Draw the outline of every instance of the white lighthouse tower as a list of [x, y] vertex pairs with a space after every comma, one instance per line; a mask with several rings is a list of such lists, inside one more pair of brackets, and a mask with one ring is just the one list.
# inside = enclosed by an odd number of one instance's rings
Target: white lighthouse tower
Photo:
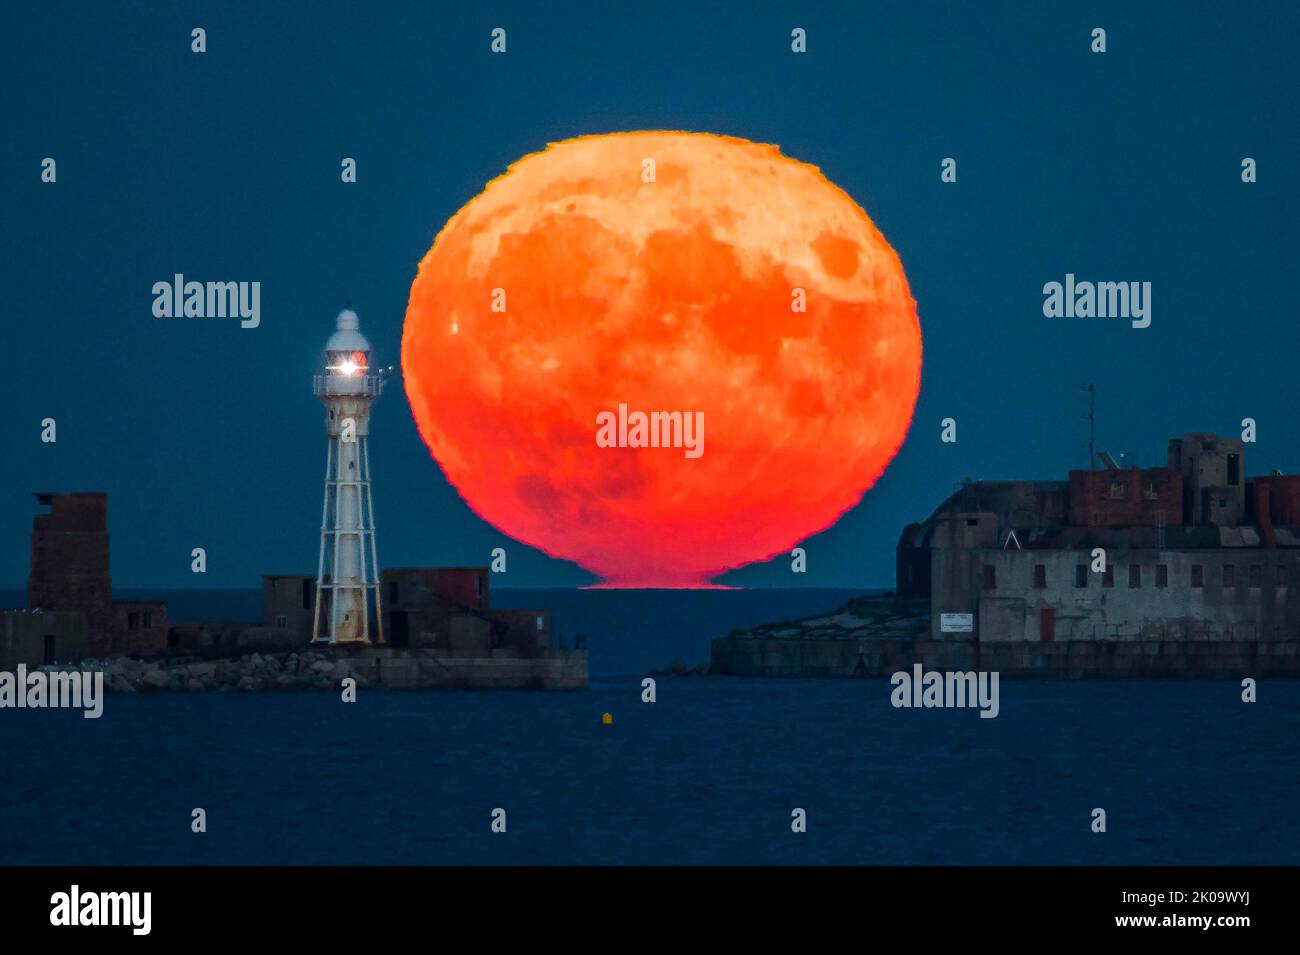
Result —
[[[371, 369], [369, 341], [359, 332], [359, 318], [347, 308], [337, 316], [337, 329], [325, 345], [325, 373], [314, 377], [314, 392], [325, 403], [328, 440], [320, 550], [313, 627], [313, 642], [334, 644], [383, 643], [382, 621], [368, 450], [370, 404], [382, 391], [383, 375]], [[376, 626], [371, 626], [371, 606]]]

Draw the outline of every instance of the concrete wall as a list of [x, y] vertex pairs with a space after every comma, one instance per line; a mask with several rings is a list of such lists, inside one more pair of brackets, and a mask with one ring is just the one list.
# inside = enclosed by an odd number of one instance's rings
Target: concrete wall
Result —
[[263, 575], [263, 627], [289, 632], [298, 643], [307, 643], [311, 641], [315, 596], [315, 577], [304, 575]]
[[990, 644], [981, 642], [878, 639], [751, 639], [728, 637], [713, 641], [711, 674], [776, 677], [887, 677], [900, 670], [908, 671], [918, 662], [928, 669], [944, 671], [994, 671], [1006, 678], [1051, 677], [1078, 678], [1231, 678], [1300, 677], [1300, 641], [1077, 641], [1044, 644], [1027, 642]]
[[512, 650], [521, 656], [535, 656], [544, 655], [552, 647], [551, 620], [551, 613], [549, 609], [495, 609], [488, 612], [491, 619], [505, 627], [506, 632], [501, 645]]
[[452, 616], [449, 620], [449, 633], [448, 652], [450, 656], [461, 657], [485, 657], [490, 656], [493, 644], [491, 622], [481, 617], [462, 613]]
[[991, 513], [957, 513], [936, 517], [930, 552], [931, 608], [931, 634], [934, 639], [950, 638], [941, 631], [941, 615], [947, 613], [978, 613], [977, 600], [971, 596], [977, 588], [985, 551], [998, 545], [998, 517]]
[[167, 648], [170, 627], [167, 602], [113, 600], [112, 606], [114, 618], [112, 653], [144, 655], [161, 652]]
[[[1204, 551], [1111, 550], [1107, 552], [1108, 574], [1093, 573], [1091, 551], [993, 549], [932, 552], [937, 610], [976, 614], [978, 639], [982, 644], [1019, 641], [1042, 642], [1047, 635], [1043, 611], [1050, 610], [1055, 618], [1050, 638], [1055, 642], [1078, 640], [1184, 640], [1275, 641], [1300, 639], [1300, 553], [1290, 549], [1224, 548]], [[1166, 567], [1167, 586], [1157, 587], [1158, 567]], [[1130, 586], [1130, 566], [1138, 566], [1137, 587]], [[1075, 586], [1079, 566], [1084, 566], [1084, 587]], [[936, 610], [931, 636], [940, 640]], [[1202, 586], [1192, 586], [1198, 566]], [[1226, 584], [1225, 567], [1232, 567], [1231, 582]], [[1042, 567], [1042, 577], [1036, 577], [1035, 567]]]
[[1193, 524], [1233, 525], [1241, 523], [1245, 512], [1243, 443], [1240, 438], [1226, 438], [1197, 433], [1172, 440], [1168, 451], [1169, 466], [1181, 471], [1184, 491], [1184, 515], [1186, 522]]
[[440, 600], [473, 610], [486, 610], [489, 605], [489, 584], [490, 574], [488, 568], [389, 568], [381, 572], [382, 593], [385, 609], [413, 609], [427, 606]]
[[11, 671], [19, 664], [35, 667], [50, 663], [74, 663], [95, 656], [93, 643], [85, 632], [83, 615], [73, 612], [52, 612], [32, 613], [25, 611], [0, 611], [0, 669]]
[[501, 689], [582, 689], [588, 686], [588, 656], [585, 650], [560, 651], [541, 658], [517, 658], [494, 653], [488, 656], [456, 658], [425, 650], [407, 651], [371, 648], [364, 648], [346, 657], [353, 670], [364, 675], [368, 685], [390, 689], [465, 688]]

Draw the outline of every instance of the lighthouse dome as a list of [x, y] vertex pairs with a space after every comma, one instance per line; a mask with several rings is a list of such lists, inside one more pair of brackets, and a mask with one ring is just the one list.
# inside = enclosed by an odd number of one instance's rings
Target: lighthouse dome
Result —
[[341, 352], [370, 351], [370, 345], [368, 341], [359, 331], [359, 319], [355, 312], [349, 309], [345, 309], [338, 314], [335, 332], [328, 341], [325, 347], [326, 352]]

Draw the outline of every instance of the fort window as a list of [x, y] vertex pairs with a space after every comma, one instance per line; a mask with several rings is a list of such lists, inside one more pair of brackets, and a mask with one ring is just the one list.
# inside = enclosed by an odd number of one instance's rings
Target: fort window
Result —
[[1225, 588], [1235, 586], [1235, 566], [1230, 564], [1223, 567], [1223, 585]]
[[536, 618], [536, 629], [541, 632], [544, 628], [544, 617], [539, 614]]
[[275, 624], [277, 628], [284, 629], [288, 627], [288, 620], [287, 615], [282, 615], [275, 616]]
[[127, 629], [130, 631], [136, 631], [139, 627], [139, 615], [135, 612], [129, 612], [127, 619]]
[[1109, 487], [1109, 497], [1113, 500], [1125, 500], [1127, 497], [1127, 485], [1119, 482], [1112, 482]]
[[1227, 457], [1227, 466], [1228, 474], [1227, 481], [1229, 485], [1235, 486], [1240, 483], [1240, 459], [1238, 454], [1229, 454]]
[[996, 568], [992, 565], [983, 565], [983, 589], [988, 590], [996, 588]]
[[1034, 572], [1033, 585], [1034, 589], [1046, 589], [1046, 570], [1045, 565], [1039, 564], [1034, 566]]
[[1250, 588], [1260, 588], [1262, 585], [1262, 565], [1251, 565], [1249, 572], [1249, 584]]
[[1141, 566], [1138, 564], [1129, 564], [1129, 576], [1128, 585], [1130, 589], [1137, 589], [1141, 587]]
[[152, 626], [152, 613], [147, 611], [142, 613], [142, 627], [149, 630]]
[[1166, 588], [1168, 585], [1168, 566], [1162, 564], [1156, 566], [1156, 588]]
[[483, 577], [480, 575], [475, 575], [475, 597], [481, 599], [483, 594]]
[[1114, 564], [1107, 566], [1102, 575], [1103, 581], [1101, 586], [1108, 588], [1114, 588]]
[[56, 652], [56, 639], [54, 634], [45, 634], [43, 640], [43, 648], [44, 664], [48, 665], [56, 662], [55, 656]]
[[1075, 588], [1086, 588], [1088, 571], [1087, 565], [1083, 564], [1076, 565], [1075, 584]]
[[1192, 565], [1191, 572], [1191, 588], [1201, 588], [1204, 586], [1203, 575], [1203, 565]]
[[310, 579], [304, 579], [302, 583], [302, 609], [311, 609], [312, 601], [312, 583]]
[[966, 521], [967, 526], [977, 526], [979, 520], [975, 518], [968, 518]]
[[398, 581], [391, 581], [389, 587], [389, 600], [392, 605], [397, 605], [399, 602], [399, 585]]

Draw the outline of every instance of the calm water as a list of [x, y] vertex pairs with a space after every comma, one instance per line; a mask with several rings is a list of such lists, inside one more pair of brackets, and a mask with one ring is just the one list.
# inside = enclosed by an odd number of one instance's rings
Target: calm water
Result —
[[[732, 627], [828, 608], [845, 594], [718, 592], [664, 594], [544, 592], [567, 633], [583, 629], [593, 653], [593, 684], [587, 692], [364, 693], [353, 706], [330, 694], [111, 697], [98, 722], [72, 712], [1, 710], [0, 863], [172, 863], [871, 863], [1300, 864], [1300, 755], [1300, 681], [1262, 682], [1259, 703], [1244, 705], [1232, 681], [1005, 682], [998, 719], [981, 721], [974, 710], [894, 710], [887, 681], [787, 681], [692, 677], [660, 679], [656, 704], [640, 703], [640, 672], [680, 655], [691, 663], [707, 658], [707, 639]], [[488, 817], [495, 806], [507, 809], [508, 833], [491, 834]], [[1097, 805], [1108, 810], [1108, 833], [1089, 832], [1090, 812]], [[199, 805], [208, 811], [208, 833], [190, 833], [190, 811]], [[808, 833], [789, 832], [793, 807], [808, 810]], [[517, 594], [517, 606], [536, 605], [538, 593]], [[608, 709], [616, 725], [599, 724]]]

